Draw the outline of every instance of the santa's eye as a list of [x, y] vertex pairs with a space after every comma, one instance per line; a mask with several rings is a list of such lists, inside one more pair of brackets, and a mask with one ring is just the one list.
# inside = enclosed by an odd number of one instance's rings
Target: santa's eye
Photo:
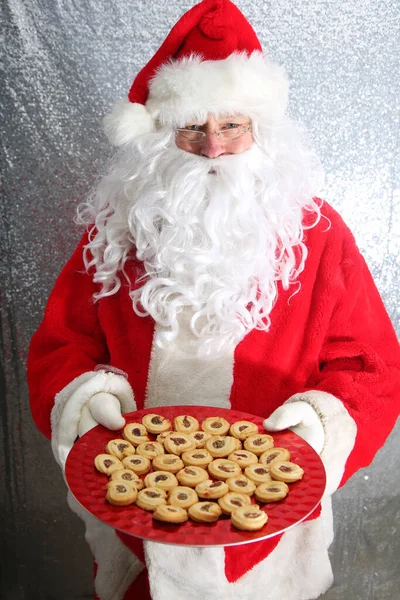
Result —
[[223, 125], [221, 129], [233, 129], [237, 128], [241, 126], [241, 124], [235, 123], [231, 122], [233, 123], [227, 123]]
[[199, 131], [201, 127], [199, 124], [191, 124], [193, 125], [188, 125], [183, 128], [190, 131]]

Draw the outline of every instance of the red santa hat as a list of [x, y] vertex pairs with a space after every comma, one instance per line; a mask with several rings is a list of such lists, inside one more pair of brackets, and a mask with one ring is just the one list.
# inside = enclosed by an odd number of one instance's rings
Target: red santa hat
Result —
[[207, 114], [244, 114], [253, 119], [264, 118], [272, 122], [282, 117], [286, 109], [288, 87], [287, 80], [282, 68], [272, 63], [263, 55], [260, 43], [253, 29], [239, 9], [229, 0], [203, 0], [181, 17], [154, 56], [135, 78], [127, 99], [118, 103], [104, 121], [105, 131], [112, 143], [118, 146], [128, 143], [141, 134], [152, 131], [158, 126], [183, 127], [189, 120], [206, 120]]

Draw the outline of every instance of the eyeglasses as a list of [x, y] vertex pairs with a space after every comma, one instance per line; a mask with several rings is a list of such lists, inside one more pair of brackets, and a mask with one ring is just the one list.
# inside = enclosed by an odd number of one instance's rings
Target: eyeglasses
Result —
[[[249, 122], [234, 128], [226, 129], [210, 133], [210, 135], [216, 135], [218, 140], [222, 142], [226, 142], [237, 139], [246, 133], [252, 131], [251, 123]], [[176, 130], [176, 138], [194, 143], [199, 143], [203, 141], [207, 135], [207, 133], [203, 131], [186, 129], [184, 128], [180, 128]]]

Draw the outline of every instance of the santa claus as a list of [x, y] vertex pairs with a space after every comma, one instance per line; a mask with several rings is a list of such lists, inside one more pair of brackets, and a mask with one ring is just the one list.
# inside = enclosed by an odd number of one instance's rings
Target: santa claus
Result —
[[268, 541], [227, 548], [187, 548], [140, 541], [117, 532], [90, 515], [70, 497], [70, 507], [85, 520], [87, 540], [96, 560], [95, 590], [100, 600], [181, 600], [219, 599], [310, 600], [326, 592], [333, 579], [327, 551], [333, 537], [331, 494], [357, 470], [369, 464], [391, 430], [399, 411], [399, 351], [396, 336], [369, 272], [352, 235], [337, 213], [317, 196], [322, 177], [318, 160], [305, 143], [298, 127], [286, 117], [287, 81], [284, 72], [265, 57], [253, 29], [230, 0], [204, 0], [181, 18], [153, 58], [136, 77], [127, 100], [119, 103], [105, 122], [106, 132], [119, 149], [111, 168], [87, 202], [78, 208], [79, 220], [87, 226], [83, 238], [55, 284], [42, 323], [32, 340], [28, 365], [32, 412], [39, 429], [50, 438], [56, 459], [62, 468], [75, 439], [99, 423], [115, 431], [125, 425], [123, 414], [137, 409], [182, 404], [232, 408], [262, 416], [267, 430], [276, 431], [289, 427], [309, 442], [320, 455], [327, 473], [327, 485], [321, 508], [310, 519]]

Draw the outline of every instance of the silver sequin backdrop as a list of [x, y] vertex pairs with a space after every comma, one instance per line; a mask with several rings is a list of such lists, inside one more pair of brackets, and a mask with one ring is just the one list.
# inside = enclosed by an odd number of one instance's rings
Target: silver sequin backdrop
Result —
[[[80, 234], [72, 222], [76, 206], [86, 195], [101, 173], [110, 150], [101, 130], [101, 119], [115, 101], [125, 96], [136, 73], [148, 61], [180, 15], [194, 4], [189, 0], [3, 0], [0, 4], [1, 52], [1, 165], [2, 183], [0, 228], [1, 258], [1, 440], [5, 450], [0, 455], [2, 527], [1, 541], [4, 566], [0, 594], [3, 599], [69, 599], [90, 598], [93, 568], [80, 523], [66, 508], [64, 483], [53, 461], [49, 444], [33, 426], [28, 405], [25, 365], [29, 340], [40, 321], [48, 294], [62, 265], [67, 260]], [[290, 113], [306, 125], [327, 171], [324, 195], [341, 213], [353, 231], [371, 269], [393, 321], [399, 332], [398, 270], [400, 229], [399, 100], [400, 1], [396, 0], [237, 0], [237, 4], [253, 25], [267, 54], [286, 67], [291, 83]], [[393, 600], [399, 596], [398, 476], [394, 476], [399, 434], [393, 433], [371, 467], [359, 473], [334, 497], [336, 538], [331, 551], [336, 583], [324, 597], [328, 600], [368, 599]]]

